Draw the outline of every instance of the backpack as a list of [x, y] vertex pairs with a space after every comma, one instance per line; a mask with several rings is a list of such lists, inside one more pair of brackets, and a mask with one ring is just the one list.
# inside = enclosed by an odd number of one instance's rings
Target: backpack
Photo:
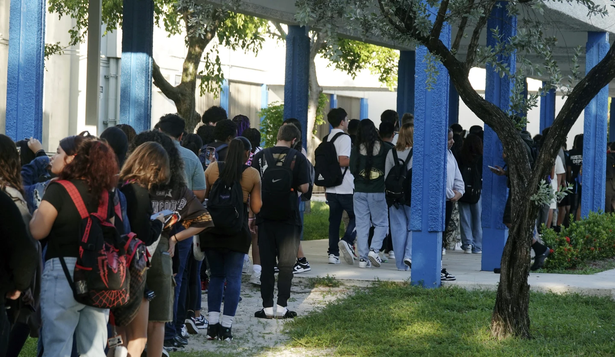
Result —
[[267, 167], [262, 176], [262, 207], [259, 216], [264, 219], [278, 221], [286, 220], [293, 217], [298, 207], [298, 197], [293, 185], [293, 162], [298, 152], [293, 149], [289, 149], [281, 167], [276, 164], [281, 161], [273, 157], [271, 150], [263, 150], [263, 157], [267, 164]]
[[115, 308], [126, 304], [129, 298], [130, 282], [129, 268], [125, 242], [107, 216], [109, 200], [112, 193], [103, 194], [102, 201], [95, 213], [89, 213], [83, 199], [74, 184], [65, 180], [55, 181], [62, 185], [69, 194], [81, 217], [79, 249], [79, 255], [74, 270], [74, 281], [70, 276], [69, 272], [63, 257], [59, 257], [61, 264], [76, 301], [85, 305], [101, 308]]
[[606, 166], [607, 164], [606, 171], [606, 178], [607, 180], [611, 180], [615, 179], [615, 154], [613, 153], [607, 153], [606, 158]]
[[219, 152], [228, 147], [228, 143], [223, 143], [215, 147], [215, 142], [210, 144], [203, 146], [199, 155], [199, 159], [203, 166], [204, 171], [211, 163], [219, 160]]
[[[233, 235], [239, 233], [244, 227], [244, 223], [246, 216], [246, 209], [243, 200], [243, 195], [242, 188], [239, 181], [234, 182], [231, 186], [226, 185], [219, 177], [212, 186], [208, 197], [207, 208], [215, 225], [212, 229], [212, 233], [227, 235]], [[224, 162], [218, 162], [218, 168], [220, 174], [224, 167]], [[242, 172], [248, 167], [244, 167]]]
[[336, 149], [333, 142], [339, 137], [346, 134], [341, 132], [334, 135], [332, 139], [329, 141], [327, 136], [323, 141], [315, 150], [315, 177], [314, 184], [318, 186], [327, 187], [333, 187], [341, 185], [348, 168], [347, 166], [342, 174]]
[[412, 170], [412, 168], [408, 169], [406, 168], [413, 155], [413, 150], [411, 149], [405, 161], [400, 159], [399, 158], [396, 150], [392, 150], [393, 159], [395, 163], [385, 180], [385, 195], [387, 203], [389, 207], [394, 206], [398, 209], [400, 205], [405, 205], [410, 206], [411, 202]]
[[470, 204], [474, 204], [478, 202], [480, 198], [482, 189], [482, 177], [480, 173], [480, 169], [477, 164], [478, 161], [471, 165], [460, 165], [460, 169], [462, 177], [464, 182], [465, 188], [465, 192], [459, 201]]

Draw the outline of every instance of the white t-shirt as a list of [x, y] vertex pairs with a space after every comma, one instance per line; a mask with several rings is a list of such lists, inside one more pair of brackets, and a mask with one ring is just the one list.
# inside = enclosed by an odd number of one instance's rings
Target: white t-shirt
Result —
[[[557, 192], [558, 188], [558, 175], [565, 174], [565, 169], [561, 158], [559, 155], [556, 157], [555, 164], [555, 176], [551, 181], [552, 188], [554, 192]], [[557, 202], [554, 198], [550, 204], [550, 209], [557, 209]]]
[[[334, 187], [326, 188], [326, 193], [343, 194], [353, 194], [354, 190], [354, 178], [350, 171], [349, 167], [340, 167], [342, 174], [346, 169], [346, 172], [343, 178], [342, 184]], [[339, 161], [339, 156], [347, 156], [349, 159], [351, 152], [352, 144], [350, 136], [346, 135], [341, 135], [333, 143], [335, 147], [337, 155]], [[332, 129], [330, 133], [327, 137], [327, 141], [334, 137], [337, 133], [344, 132], [340, 129]]]

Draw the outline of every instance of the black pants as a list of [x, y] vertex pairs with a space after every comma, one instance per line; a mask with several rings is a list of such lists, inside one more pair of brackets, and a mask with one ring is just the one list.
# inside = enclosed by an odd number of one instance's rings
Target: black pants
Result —
[[300, 241], [300, 237], [301, 227], [280, 222], [272, 221], [265, 221], [258, 225], [258, 233], [260, 254], [262, 270], [261, 277], [261, 294], [263, 301], [263, 307], [273, 307], [273, 296], [275, 279], [274, 276], [274, 268], [277, 258], [279, 271], [278, 282], [278, 295], [277, 304], [286, 308], [290, 293], [293, 274], [293, 270]]
[[4, 303], [4, 296], [2, 296], [0, 300], [0, 356], [5, 356], [7, 349], [9, 340], [9, 336], [11, 327], [7, 316], [6, 309]]

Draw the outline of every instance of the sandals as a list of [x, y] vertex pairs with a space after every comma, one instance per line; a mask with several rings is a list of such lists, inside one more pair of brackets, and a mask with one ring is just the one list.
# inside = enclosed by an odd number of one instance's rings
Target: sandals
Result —
[[294, 311], [287, 310], [285, 314], [282, 316], [276, 315], [275, 318], [278, 319], [286, 319], [293, 318], [297, 317], [297, 313]]
[[274, 319], [286, 319], [293, 318], [297, 317], [297, 313], [294, 311], [287, 310], [285, 314], [281, 316], [277, 315], [267, 315], [264, 310], [265, 309], [262, 309], [258, 311], [253, 315], [257, 318], [270, 319], [276, 318]]
[[265, 309], [258, 310], [260, 311], [255, 312], [254, 316], [257, 318], [272, 319], [273, 317], [273, 315], [267, 315], [264, 310]]

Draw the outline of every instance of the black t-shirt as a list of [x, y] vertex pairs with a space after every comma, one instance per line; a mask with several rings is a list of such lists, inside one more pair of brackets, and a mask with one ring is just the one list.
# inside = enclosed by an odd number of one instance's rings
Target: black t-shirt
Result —
[[[48, 246], [45, 258], [47, 260], [60, 257], [78, 257], [79, 245], [79, 241], [81, 238], [81, 223], [82, 219], [77, 209], [70, 196], [64, 187], [53, 180], [47, 188], [43, 197], [43, 201], [48, 201], [57, 210], [58, 214], [48, 237]], [[98, 201], [92, 197], [86, 182], [81, 180], [71, 180], [77, 189], [83, 200], [89, 212], [96, 212], [98, 208]], [[107, 217], [113, 217], [114, 212], [113, 201], [113, 194], [110, 194]]]
[[[282, 166], [284, 162], [286, 155], [290, 149], [290, 148], [282, 146], [276, 146], [271, 148], [265, 149], [255, 154], [252, 161], [252, 166], [260, 172], [261, 179], [267, 167], [267, 165], [264, 156], [265, 151], [271, 151], [273, 157], [278, 161], [276, 166]], [[293, 187], [297, 188], [302, 185], [310, 182], [310, 177], [308, 167], [308, 162], [305, 156], [301, 152], [297, 152], [294, 159], [294, 163], [290, 166], [293, 170]], [[301, 226], [301, 219], [298, 207], [297, 206], [295, 217], [283, 222], [289, 224]], [[260, 223], [261, 220], [257, 214], [257, 223]]]
[[121, 192], [125, 195], [127, 203], [127, 214], [131, 227], [132, 232], [136, 234], [137, 238], [144, 242], [148, 246], [157, 240], [162, 230], [163, 224], [158, 220], [152, 220], [150, 219], [153, 214], [152, 206], [148, 190], [144, 187], [136, 183], [130, 183], [120, 188]]
[[578, 175], [580, 171], [581, 166], [583, 162], [583, 149], [571, 149], [568, 153], [567, 162], [567, 166], [570, 166], [571, 170], [571, 177], [569, 178], [571, 182], [575, 182]]

